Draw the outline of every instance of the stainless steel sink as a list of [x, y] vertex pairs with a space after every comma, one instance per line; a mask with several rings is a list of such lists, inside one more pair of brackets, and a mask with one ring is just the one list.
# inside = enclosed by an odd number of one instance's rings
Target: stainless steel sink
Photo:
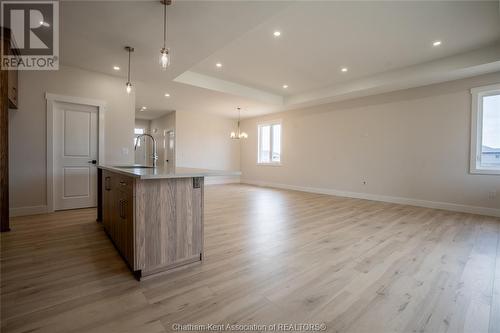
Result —
[[135, 165], [128, 165], [126, 166], [114, 166], [115, 168], [126, 169], [146, 169], [155, 168], [151, 166]]

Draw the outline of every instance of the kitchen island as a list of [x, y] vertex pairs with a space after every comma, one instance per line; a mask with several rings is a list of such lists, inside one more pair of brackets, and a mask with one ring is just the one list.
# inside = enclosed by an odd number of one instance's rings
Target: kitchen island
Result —
[[127, 264], [138, 280], [145, 277], [201, 261], [203, 257], [203, 239], [204, 177], [213, 176], [239, 176], [241, 172], [220, 171], [186, 168], [173, 168], [163, 167], [153, 168], [138, 166], [111, 166], [99, 165], [98, 170], [98, 207], [97, 220], [103, 224], [104, 229]]

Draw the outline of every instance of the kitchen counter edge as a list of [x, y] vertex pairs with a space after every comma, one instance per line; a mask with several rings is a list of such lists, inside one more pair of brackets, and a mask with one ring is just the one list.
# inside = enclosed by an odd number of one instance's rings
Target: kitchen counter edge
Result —
[[208, 170], [210, 169], [183, 168], [176, 168], [174, 172], [173, 171], [163, 167], [153, 168], [123, 168], [105, 165], [98, 165], [97, 168], [140, 179], [162, 179], [185, 178], [201, 177], [232, 176], [240, 176], [242, 171]]

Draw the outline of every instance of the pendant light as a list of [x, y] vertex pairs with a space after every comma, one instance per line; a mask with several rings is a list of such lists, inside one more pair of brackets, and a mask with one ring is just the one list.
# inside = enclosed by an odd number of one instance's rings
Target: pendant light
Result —
[[247, 133], [243, 132], [241, 132], [240, 127], [240, 118], [241, 108], [239, 107], [237, 107], [238, 113], [237, 132], [234, 132], [234, 131], [230, 133], [230, 138], [233, 139], [244, 139], [248, 138], [248, 137]]
[[131, 65], [131, 53], [134, 52], [134, 48], [129, 46], [126, 46], [125, 49], [128, 53], [128, 73], [126, 87], [126, 91], [129, 95], [131, 93], [132, 89], [132, 84], [130, 79]]
[[162, 0], [161, 3], [162, 3], [164, 8], [163, 13], [164, 18], [163, 23], [163, 46], [160, 51], [160, 55], [159, 62], [162, 69], [162, 70], [166, 70], [167, 68], [170, 64], [170, 52], [169, 48], [166, 47], [167, 37], [167, 6], [172, 4], [172, 0]]

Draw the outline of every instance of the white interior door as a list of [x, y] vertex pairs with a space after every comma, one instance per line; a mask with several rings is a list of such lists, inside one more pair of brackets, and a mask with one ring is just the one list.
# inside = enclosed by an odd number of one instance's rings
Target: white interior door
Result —
[[98, 155], [98, 107], [77, 104], [57, 102], [54, 105], [54, 131], [53, 135], [54, 145], [54, 209], [59, 210], [90, 207], [95, 207], [97, 203], [97, 171], [96, 166]]
[[165, 162], [167, 166], [174, 167], [175, 165], [175, 132], [172, 130], [170, 130], [166, 132], [166, 137], [165, 158]]

